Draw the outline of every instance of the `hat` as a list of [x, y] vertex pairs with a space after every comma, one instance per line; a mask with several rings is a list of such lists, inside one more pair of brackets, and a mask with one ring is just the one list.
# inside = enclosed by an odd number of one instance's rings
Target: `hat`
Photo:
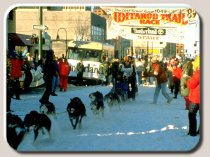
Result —
[[152, 63], [157, 63], [158, 61], [157, 57], [153, 57], [151, 60]]
[[199, 55], [197, 56], [196, 57], [193, 63], [193, 68], [196, 69], [200, 69], [200, 56]]

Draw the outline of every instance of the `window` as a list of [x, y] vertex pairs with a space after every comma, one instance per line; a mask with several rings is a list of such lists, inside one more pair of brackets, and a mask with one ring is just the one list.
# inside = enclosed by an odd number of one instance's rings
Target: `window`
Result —
[[70, 48], [68, 56], [69, 59], [81, 60], [81, 59], [85, 61], [99, 61], [100, 57], [100, 51], [94, 50], [80, 49]]
[[63, 9], [63, 7], [47, 7], [47, 10], [50, 11], [62, 11]]
[[104, 29], [96, 26], [92, 26], [91, 30], [92, 34], [92, 37], [94, 41], [103, 41], [104, 39]]

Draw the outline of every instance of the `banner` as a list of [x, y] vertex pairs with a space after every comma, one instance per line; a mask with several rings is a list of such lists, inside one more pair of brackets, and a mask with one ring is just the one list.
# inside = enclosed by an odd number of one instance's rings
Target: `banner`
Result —
[[108, 37], [109, 39], [114, 38], [118, 36], [128, 39], [134, 40], [153, 41], [167, 42], [180, 43], [185, 39], [185, 31], [188, 25], [195, 24], [198, 20], [198, 16], [194, 9], [188, 8], [166, 8], [162, 9], [152, 8], [123, 8], [113, 7], [107, 11], [106, 8], [104, 10], [108, 12], [106, 13], [111, 15], [111, 17], [108, 21], [108, 27], [107, 29], [109, 33]]

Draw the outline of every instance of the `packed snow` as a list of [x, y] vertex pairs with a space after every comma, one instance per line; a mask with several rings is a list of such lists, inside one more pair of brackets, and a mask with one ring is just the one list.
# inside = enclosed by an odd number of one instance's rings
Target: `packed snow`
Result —
[[[116, 106], [112, 106], [111, 110], [105, 101], [105, 111], [104, 116], [98, 115], [93, 115], [90, 104], [89, 94], [96, 91], [99, 91], [105, 95], [111, 90], [112, 86], [103, 86], [99, 85], [95, 86], [79, 86], [69, 85], [67, 92], [61, 92], [57, 89], [58, 96], [50, 96], [50, 101], [53, 102], [56, 108], [56, 116], [49, 116], [52, 122], [51, 135], [39, 133], [38, 137], [35, 143], [33, 143], [34, 136], [33, 132], [27, 133], [18, 148], [18, 151], [34, 152], [38, 151], [45, 152], [97, 152], [103, 151], [114, 152], [124, 151], [135, 152], [163, 152], [187, 152], [196, 148], [200, 141], [200, 136], [192, 137], [188, 135], [188, 112], [185, 108], [185, 101], [180, 95], [169, 104], [167, 104], [165, 99], [160, 93], [157, 104], [151, 104], [154, 92], [155, 85], [145, 86], [138, 86], [138, 91], [135, 102], [129, 100], [120, 103], [120, 109]], [[21, 100], [12, 99], [11, 107], [12, 113], [17, 115], [23, 120], [25, 115], [32, 110], [39, 111], [40, 102], [39, 101], [45, 88], [44, 87], [40, 87], [28, 92], [30, 93], [21, 94]], [[80, 97], [86, 107], [87, 116], [83, 118], [81, 129], [73, 130], [66, 111], [67, 105], [72, 97]], [[197, 116], [199, 124], [199, 112]], [[173, 93], [169, 95], [173, 98]]]

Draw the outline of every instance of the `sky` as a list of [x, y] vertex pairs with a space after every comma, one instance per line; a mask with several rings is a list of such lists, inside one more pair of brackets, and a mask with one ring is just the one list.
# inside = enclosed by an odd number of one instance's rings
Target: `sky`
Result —
[[[185, 48], [188, 52], [188, 53], [193, 55], [194, 53], [194, 51], [195, 49], [197, 54], [200, 53], [200, 47], [199, 49], [200, 43], [200, 22], [196, 23], [198, 24], [194, 24], [187, 26], [185, 33], [185, 37], [186, 39], [184, 40]], [[196, 41], [197, 46], [195, 47], [194, 45]]]
[[[34, 134], [31, 132], [27, 133], [18, 148], [19, 152], [31, 151], [36, 152], [42, 151], [51, 152], [113, 152], [117, 151], [142, 152], [187, 152], [193, 150], [199, 144], [200, 136], [192, 137], [187, 135], [188, 129], [188, 112], [185, 108], [185, 104], [184, 99], [180, 95], [169, 104], [167, 104], [165, 99], [160, 93], [157, 104], [151, 104], [154, 91], [154, 85], [146, 86], [138, 86], [138, 91], [135, 102], [129, 100], [120, 103], [120, 109], [116, 106], [112, 106], [111, 110], [105, 101], [105, 110], [104, 117], [93, 115], [90, 104], [89, 94], [93, 92], [98, 91], [105, 95], [111, 90], [112, 86], [103, 86], [99, 85], [95, 86], [77, 86], [69, 85], [67, 92], [61, 92], [57, 89], [58, 96], [50, 96], [50, 101], [53, 102], [56, 108], [56, 116], [49, 116], [52, 122], [51, 137], [46, 134], [39, 133], [36, 143], [33, 143]], [[21, 94], [21, 100], [12, 99], [11, 108], [14, 112], [11, 113], [18, 115], [22, 120], [26, 114], [33, 110], [39, 111], [40, 102], [38, 101], [42, 95], [44, 89], [42, 86], [41, 88], [37, 88], [26, 94]], [[68, 117], [66, 110], [67, 105], [70, 99], [77, 96], [82, 100], [86, 107], [87, 115], [83, 120], [81, 129], [73, 130]], [[199, 113], [197, 116], [199, 124]], [[172, 98], [173, 94], [169, 94]]]

